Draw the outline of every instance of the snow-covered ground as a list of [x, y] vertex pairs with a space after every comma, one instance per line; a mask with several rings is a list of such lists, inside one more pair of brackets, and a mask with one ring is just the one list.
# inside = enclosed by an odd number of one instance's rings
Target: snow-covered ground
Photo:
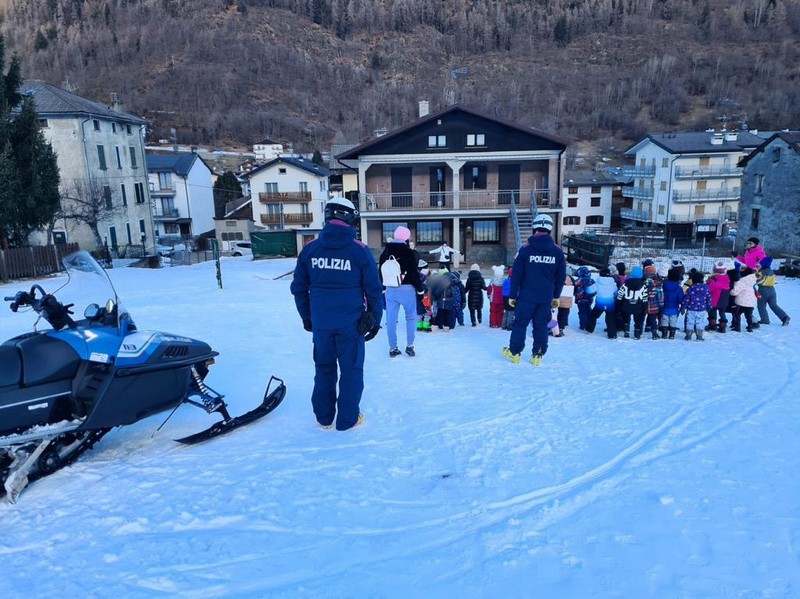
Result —
[[[217, 288], [214, 263], [157, 270], [117, 269], [109, 272], [138, 326], [201, 338], [221, 353], [206, 382], [226, 394], [234, 414], [256, 406], [272, 373], [286, 380], [288, 395], [276, 412], [249, 427], [199, 446], [182, 446], [171, 440], [209, 426], [209, 416], [185, 406], [157, 433], [163, 415], [112, 432], [75, 464], [28, 487], [15, 505], [0, 503], [0, 592], [8, 597], [318, 597], [755, 598], [800, 597], [800, 402], [800, 281], [779, 279], [778, 301], [796, 320], [788, 327], [772, 324], [753, 333], [708, 334], [706, 341], [606, 339], [600, 326], [592, 337], [577, 330], [575, 310], [565, 338], [553, 339], [543, 367], [505, 362], [499, 352], [509, 333], [483, 326], [417, 336], [417, 357], [389, 358], [385, 331], [367, 345], [364, 426], [344, 433], [317, 428], [309, 401], [313, 378], [310, 335], [303, 330], [288, 288], [294, 260], [253, 261], [223, 258], [223, 291]], [[0, 338], [30, 330], [32, 317], [0, 311]], [[27, 285], [0, 285], [3, 296]]]

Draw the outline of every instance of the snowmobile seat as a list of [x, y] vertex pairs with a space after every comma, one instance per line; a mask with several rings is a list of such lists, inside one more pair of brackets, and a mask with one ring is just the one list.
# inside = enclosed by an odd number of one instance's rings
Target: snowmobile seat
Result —
[[18, 386], [20, 382], [22, 370], [22, 364], [19, 350], [14, 345], [0, 345], [0, 387], [11, 386]]
[[22, 373], [22, 384], [27, 387], [72, 378], [77, 373], [80, 363], [80, 358], [76, 351], [66, 342], [44, 334], [29, 336], [17, 342], [17, 346], [21, 355]]

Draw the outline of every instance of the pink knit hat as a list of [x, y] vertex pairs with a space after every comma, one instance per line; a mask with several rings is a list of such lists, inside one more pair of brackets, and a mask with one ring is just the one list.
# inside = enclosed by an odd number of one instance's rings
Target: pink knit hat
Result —
[[407, 227], [403, 226], [398, 226], [395, 230], [393, 238], [398, 241], [405, 241], [409, 240], [411, 236], [411, 232]]

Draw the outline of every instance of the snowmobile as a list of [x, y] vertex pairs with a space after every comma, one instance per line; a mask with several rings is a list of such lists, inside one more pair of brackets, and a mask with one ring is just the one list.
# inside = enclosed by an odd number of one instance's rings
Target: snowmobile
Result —
[[[32, 310], [38, 316], [32, 331], [0, 343], [0, 494], [13, 504], [27, 484], [72, 463], [114, 427], [131, 424], [155, 414], [174, 410], [186, 403], [222, 417], [209, 428], [176, 441], [188, 444], [201, 442], [239, 428], [269, 414], [281, 403], [287, 391], [283, 379], [271, 376], [261, 404], [247, 413], [232, 418], [223, 397], [204, 382], [218, 353], [203, 341], [161, 332], [139, 330], [121, 302], [107, 273], [88, 252], [78, 251], [62, 259], [68, 280], [51, 294], [38, 283], [5, 299], [13, 312]], [[84, 304], [83, 319], [73, 320], [73, 313]], [[36, 330], [41, 318], [53, 329]], [[107, 300], [104, 305], [88, 303], [86, 298]]]

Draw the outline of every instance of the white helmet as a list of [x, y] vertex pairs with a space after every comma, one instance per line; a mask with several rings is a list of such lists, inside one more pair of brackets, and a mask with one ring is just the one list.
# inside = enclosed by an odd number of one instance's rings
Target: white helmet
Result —
[[332, 219], [341, 220], [354, 227], [359, 216], [359, 211], [350, 200], [340, 197], [335, 197], [328, 201], [325, 207], [325, 221], [327, 222]]
[[551, 232], [553, 228], [553, 220], [549, 215], [545, 214], [538, 214], [534, 219], [532, 225], [534, 230], [546, 230], [547, 232]]

